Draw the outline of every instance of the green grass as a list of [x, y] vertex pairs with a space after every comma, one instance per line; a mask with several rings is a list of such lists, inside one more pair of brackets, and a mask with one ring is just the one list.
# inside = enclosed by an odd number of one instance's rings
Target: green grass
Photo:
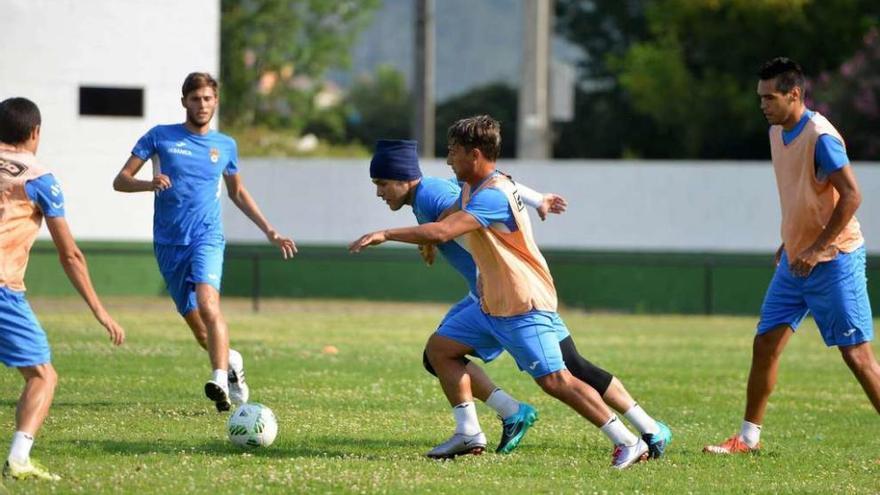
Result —
[[[880, 421], [835, 349], [826, 349], [811, 323], [794, 337], [783, 359], [778, 389], [770, 403], [760, 455], [718, 458], [699, 453], [704, 443], [722, 440], [739, 429], [754, 318], [595, 315], [563, 311], [581, 352], [620, 377], [648, 412], [667, 422], [675, 433], [667, 458], [620, 472], [610, 469], [610, 445], [600, 433], [568, 409], [542, 393], [506, 356], [486, 367], [498, 384], [540, 409], [540, 420], [512, 456], [489, 454], [446, 462], [428, 461], [422, 454], [452, 433], [452, 416], [436, 382], [421, 369], [421, 348], [446, 306], [357, 302], [266, 301], [260, 314], [249, 313], [247, 301], [223, 301], [235, 347], [244, 354], [253, 399], [273, 408], [281, 430], [275, 444], [264, 450], [241, 451], [225, 440], [225, 420], [201, 394], [210, 370], [206, 356], [196, 345], [169, 300], [148, 298], [111, 300], [109, 305], [128, 331], [128, 343], [114, 350], [80, 302], [42, 298], [32, 302], [49, 335], [61, 380], [50, 416], [35, 446], [34, 455], [65, 478], [56, 484], [5, 482], [10, 493], [288, 493], [292, 492], [401, 493], [880, 493]], [[22, 383], [16, 372], [0, 373], [0, 424], [3, 455], [13, 427], [13, 409]], [[500, 424], [488, 408], [478, 405], [482, 424], [492, 444], [499, 439]], [[338, 356], [322, 354], [322, 348], [329, 343], [339, 348]]]

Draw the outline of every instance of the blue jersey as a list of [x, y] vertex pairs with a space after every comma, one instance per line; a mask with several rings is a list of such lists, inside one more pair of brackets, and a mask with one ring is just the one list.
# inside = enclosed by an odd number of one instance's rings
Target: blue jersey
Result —
[[[849, 164], [849, 160], [843, 143], [836, 138], [827, 134], [822, 134], [816, 142], [814, 157], [817, 177], [823, 181], [827, 176]], [[783, 144], [787, 145], [799, 136], [807, 122], [816, 113], [810, 110], [806, 110], [799, 121], [791, 131], [782, 131]]]
[[33, 201], [47, 218], [61, 217], [65, 217], [64, 202], [64, 196], [60, 185], [52, 174], [46, 174], [29, 181], [25, 185], [26, 193], [31, 201]]
[[[455, 204], [460, 195], [461, 189], [455, 179], [443, 179], [425, 176], [416, 187], [413, 203], [413, 212], [419, 224], [435, 222], [446, 209]], [[477, 272], [475, 263], [469, 252], [456, 239], [437, 246], [444, 258], [467, 280], [470, 291], [477, 295]]]
[[238, 172], [237, 146], [232, 138], [216, 131], [211, 131], [204, 135], [194, 134], [182, 124], [155, 126], [140, 139], [132, 150], [132, 154], [144, 160], [152, 158], [159, 173], [169, 176], [172, 187], [155, 194], [153, 235], [155, 243], [166, 245], [188, 245], [198, 240], [223, 235], [220, 201], [222, 175], [232, 175]]

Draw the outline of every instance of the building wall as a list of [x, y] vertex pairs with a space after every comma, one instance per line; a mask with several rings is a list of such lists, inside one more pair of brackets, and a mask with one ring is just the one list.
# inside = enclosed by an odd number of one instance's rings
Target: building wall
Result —
[[[559, 192], [570, 201], [566, 214], [540, 223], [533, 214], [536, 236], [540, 245], [548, 248], [594, 251], [629, 251], [773, 253], [778, 246], [780, 214], [774, 175], [769, 162], [556, 161], [552, 162], [502, 162], [499, 167], [521, 182], [541, 191]], [[282, 160], [244, 159], [241, 168], [245, 183], [275, 226], [301, 243], [324, 244], [347, 244], [365, 232], [386, 227], [411, 225], [415, 221], [407, 207], [395, 215], [376, 196], [368, 175], [368, 160]], [[864, 163], [854, 165], [864, 198], [858, 214], [870, 253], [880, 253], [880, 243], [874, 242], [880, 234], [880, 166]], [[223, 212], [227, 236], [232, 242], [262, 242], [262, 234], [233, 206], [227, 204]], [[424, 173], [451, 178], [451, 169], [440, 161], [423, 162]]]
[[[179, 102], [181, 84], [186, 74], [193, 71], [219, 72], [219, 0], [4, 0], [0, 16], [3, 68], [0, 72], [0, 100], [12, 96], [25, 96], [39, 104], [43, 119], [41, 146], [37, 156], [50, 167], [64, 186], [69, 221], [78, 237], [94, 239], [151, 239], [152, 198], [149, 194], [123, 195], [112, 190], [111, 183], [138, 138], [155, 124], [181, 122], [184, 114]], [[144, 89], [144, 117], [99, 117], [79, 115], [79, 89], [81, 85]], [[149, 175], [148, 164], [144, 174]]]

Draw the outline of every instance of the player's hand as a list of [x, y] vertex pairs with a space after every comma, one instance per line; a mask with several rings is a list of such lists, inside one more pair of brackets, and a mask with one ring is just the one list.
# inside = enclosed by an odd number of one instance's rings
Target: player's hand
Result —
[[97, 315], [98, 321], [104, 326], [108, 333], [113, 344], [117, 346], [123, 344], [125, 337], [125, 331], [110, 315], [105, 312], [103, 312]]
[[282, 253], [283, 260], [294, 258], [294, 255], [298, 253], [298, 250], [293, 240], [290, 238], [283, 237], [274, 230], [270, 230], [265, 234], [269, 242], [279, 247]]
[[778, 266], [780, 263], [782, 255], [784, 251], [784, 243], [780, 245], [775, 254], [774, 265], [774, 266]]
[[171, 186], [171, 182], [170, 178], [166, 175], [162, 174], [157, 174], [152, 180], [152, 190], [155, 192], [160, 192], [169, 189]]
[[818, 262], [819, 258], [824, 255], [836, 256], [839, 251], [836, 246], [832, 245], [827, 248], [822, 249], [812, 246], [808, 248], [798, 255], [794, 261], [790, 263], [789, 268], [794, 275], [800, 277], [807, 277]]
[[548, 213], [560, 214], [567, 210], [567, 202], [563, 197], [553, 193], [548, 193], [543, 195], [543, 200], [541, 204], [537, 209], [537, 213], [542, 221], [545, 221]]
[[349, 251], [352, 253], [358, 253], [365, 248], [370, 246], [382, 244], [387, 240], [384, 231], [379, 231], [364, 235], [349, 245]]
[[435, 260], [436, 254], [436, 245], [432, 244], [419, 244], [418, 249], [421, 256], [426, 265], [431, 266]]

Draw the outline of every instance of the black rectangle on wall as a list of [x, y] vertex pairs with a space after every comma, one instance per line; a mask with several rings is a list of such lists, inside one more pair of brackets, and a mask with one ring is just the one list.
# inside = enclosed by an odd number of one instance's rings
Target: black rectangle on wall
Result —
[[86, 116], [111, 116], [142, 117], [144, 104], [144, 90], [140, 88], [124, 88], [80, 86], [79, 91], [79, 114]]

